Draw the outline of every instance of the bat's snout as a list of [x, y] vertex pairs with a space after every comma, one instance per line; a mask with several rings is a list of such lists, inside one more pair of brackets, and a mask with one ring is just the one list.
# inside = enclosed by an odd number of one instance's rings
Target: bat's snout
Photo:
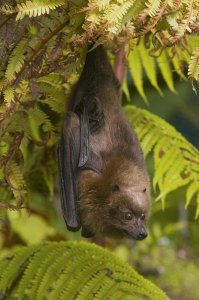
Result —
[[127, 231], [128, 235], [132, 237], [133, 239], [137, 240], [141, 240], [145, 239], [148, 235], [148, 234], [145, 228], [143, 227], [142, 226], [141, 230], [134, 232], [136, 231], [131, 232], [133, 231], [129, 232], [131, 231]]
[[148, 235], [148, 234], [145, 229], [146, 228], [142, 228], [140, 232], [136, 235], [135, 239], [137, 240], [141, 240], [145, 239]]

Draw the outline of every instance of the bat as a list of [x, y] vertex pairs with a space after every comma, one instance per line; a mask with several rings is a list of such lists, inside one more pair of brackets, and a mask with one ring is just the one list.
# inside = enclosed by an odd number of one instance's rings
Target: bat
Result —
[[63, 125], [62, 135], [58, 150], [61, 193], [61, 201], [63, 216], [69, 230], [76, 231], [82, 228], [81, 234], [85, 237], [91, 237], [97, 234], [119, 238], [126, 237], [141, 240], [147, 236], [146, 225], [150, 211], [150, 183], [139, 141], [135, 132], [123, 113], [120, 97], [120, 84], [115, 76], [103, 46], [99, 45], [93, 50], [88, 51], [83, 70], [70, 99]]

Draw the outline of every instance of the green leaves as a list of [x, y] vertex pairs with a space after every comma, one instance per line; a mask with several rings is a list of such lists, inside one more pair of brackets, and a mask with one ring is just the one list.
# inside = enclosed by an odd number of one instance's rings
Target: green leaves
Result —
[[196, 47], [191, 57], [191, 61], [190, 61], [188, 73], [190, 78], [193, 79], [198, 80], [199, 78], [199, 47]]
[[37, 246], [32, 246], [20, 248], [10, 253], [9, 257], [6, 257], [0, 261], [0, 292], [10, 297], [17, 297], [18, 300], [29, 299], [41, 300], [47, 298], [50, 300], [72, 299], [83, 300], [83, 299], [102, 300], [108, 296], [112, 299], [116, 299], [119, 294], [121, 298], [128, 299], [140, 299], [163, 300], [169, 299], [162, 291], [149, 281], [145, 279], [125, 263], [108, 251], [93, 244], [82, 242], [62, 242], [56, 243], [52, 242]]
[[9, 80], [11, 80], [15, 78], [17, 72], [18, 73], [20, 71], [23, 65], [25, 58], [25, 53], [27, 49], [28, 43], [28, 38], [22, 38], [15, 47], [10, 56], [8, 61], [8, 65], [5, 74], [5, 78]]
[[130, 52], [128, 59], [129, 63], [130, 71], [134, 81], [134, 83], [138, 91], [145, 101], [146, 103], [147, 101], [147, 100], [146, 96], [144, 92], [143, 85], [143, 81], [142, 76], [143, 78], [142, 71], [142, 67], [138, 49], [136, 49], [132, 52]]
[[163, 77], [168, 86], [169, 89], [173, 92], [175, 92], [173, 81], [172, 71], [171, 68], [169, 60], [169, 56], [168, 58], [166, 54], [163, 50], [162, 55], [157, 58], [158, 64], [159, 67]]
[[154, 169], [153, 186], [159, 193], [156, 200], [161, 200], [163, 204], [167, 195], [171, 192], [177, 189], [185, 186], [187, 187], [186, 198], [186, 208], [194, 197], [196, 200], [196, 219], [199, 215], [199, 203], [197, 199], [199, 198], [199, 151], [193, 146], [179, 133], [170, 125], [162, 119], [144, 110], [131, 106], [127, 106], [125, 110], [137, 133], [142, 144], [143, 150], [146, 156], [153, 150], [154, 164]]
[[20, 3], [17, 4], [17, 9], [16, 9], [18, 13], [16, 19], [17, 20], [19, 20], [25, 17], [25, 16], [34, 17], [39, 16], [43, 14], [49, 14], [50, 10], [52, 10], [56, 8], [65, 4], [65, 1], [63, 0], [35, 0], [31, 1], [27, 0], [27, 1]]
[[[131, 50], [128, 56], [128, 64], [131, 76], [132, 76], [133, 82], [142, 98], [147, 102], [147, 98], [144, 89], [143, 85], [144, 71], [149, 81], [154, 88], [158, 91], [161, 96], [162, 92], [159, 86], [157, 78], [158, 76], [158, 71], [160, 70], [162, 77], [170, 90], [175, 93], [176, 93], [174, 86], [173, 74], [174, 70], [181, 78], [186, 79], [185, 74], [184, 76], [184, 71], [181, 67], [183, 60], [184, 60], [182, 54], [184, 51], [181, 49], [177, 49], [174, 56], [168, 49], [164, 49], [159, 55], [160, 56], [155, 57], [153, 53], [153, 46], [151, 40], [149, 40], [149, 45], [146, 49], [145, 43], [142, 38], [139, 43], [135, 48]], [[179, 60], [181, 56], [181, 61]]]
[[[53, 198], [54, 184], [54, 178], [56, 171], [56, 148], [60, 135], [61, 122], [72, 86], [84, 63], [85, 52], [88, 42], [96, 41], [98, 36], [98, 43], [106, 43], [116, 49], [120, 43], [125, 43], [127, 49], [131, 48], [128, 57], [128, 63], [133, 81], [141, 97], [147, 102], [147, 97], [144, 85], [144, 77], [147, 77], [152, 86], [162, 95], [158, 80], [159, 72], [171, 91], [175, 91], [173, 80], [173, 72], [177, 73], [182, 79], [186, 79], [186, 70], [189, 63], [189, 78], [193, 81], [198, 79], [198, 46], [199, 38], [195, 35], [188, 36], [187, 34], [194, 33], [197, 15], [196, 2], [187, 0], [179, 3], [175, 1], [113, 0], [72, 1], [56, 0], [22, 0], [12, 4], [0, 6], [1, 20], [0, 50], [2, 55], [0, 65], [0, 90], [1, 94], [0, 123], [0, 178], [2, 182], [0, 198], [9, 201], [17, 200], [17, 205], [26, 201], [29, 194], [35, 189], [40, 189], [36, 174], [41, 174], [40, 181], [44, 190], [40, 191], [47, 197]], [[167, 193], [174, 188], [170, 183], [166, 191], [167, 178], [166, 173], [173, 177], [174, 167], [181, 173], [185, 172], [182, 162], [178, 162], [178, 158], [183, 156], [176, 153], [177, 158], [170, 166], [169, 171], [166, 154], [159, 158], [164, 143], [154, 153], [157, 170], [154, 181], [154, 187]], [[148, 126], [141, 129], [142, 141], [146, 154], [159, 142], [159, 128], [149, 124], [153, 129], [150, 135]], [[194, 187], [188, 194], [187, 203], [198, 194]], [[179, 181], [173, 181], [180, 187], [192, 177], [183, 180], [180, 175]], [[127, 79], [124, 83], [125, 92], [130, 100], [130, 90], [129, 92]], [[167, 163], [162, 168], [158, 167], [163, 157]], [[193, 164], [195, 170], [197, 166]]]

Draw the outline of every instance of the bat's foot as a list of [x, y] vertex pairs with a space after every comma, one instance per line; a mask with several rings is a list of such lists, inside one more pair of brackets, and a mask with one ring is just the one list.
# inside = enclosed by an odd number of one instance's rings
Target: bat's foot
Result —
[[92, 232], [86, 227], [82, 226], [82, 228], [81, 233], [82, 237], [86, 238], [90, 238], [94, 236], [93, 232]]

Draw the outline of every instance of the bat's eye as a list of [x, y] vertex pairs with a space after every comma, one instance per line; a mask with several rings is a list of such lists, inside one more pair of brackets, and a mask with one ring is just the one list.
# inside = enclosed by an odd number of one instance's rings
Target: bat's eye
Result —
[[116, 184], [112, 186], [112, 192], [116, 192], [120, 190], [118, 185]]
[[145, 220], [145, 215], [146, 214], [142, 213], [140, 218], [142, 219], [140, 220]]
[[146, 188], [144, 188], [143, 190], [144, 194], [146, 192]]
[[133, 216], [131, 212], [127, 212], [126, 214], [125, 212], [125, 219], [128, 220], [132, 220]]

